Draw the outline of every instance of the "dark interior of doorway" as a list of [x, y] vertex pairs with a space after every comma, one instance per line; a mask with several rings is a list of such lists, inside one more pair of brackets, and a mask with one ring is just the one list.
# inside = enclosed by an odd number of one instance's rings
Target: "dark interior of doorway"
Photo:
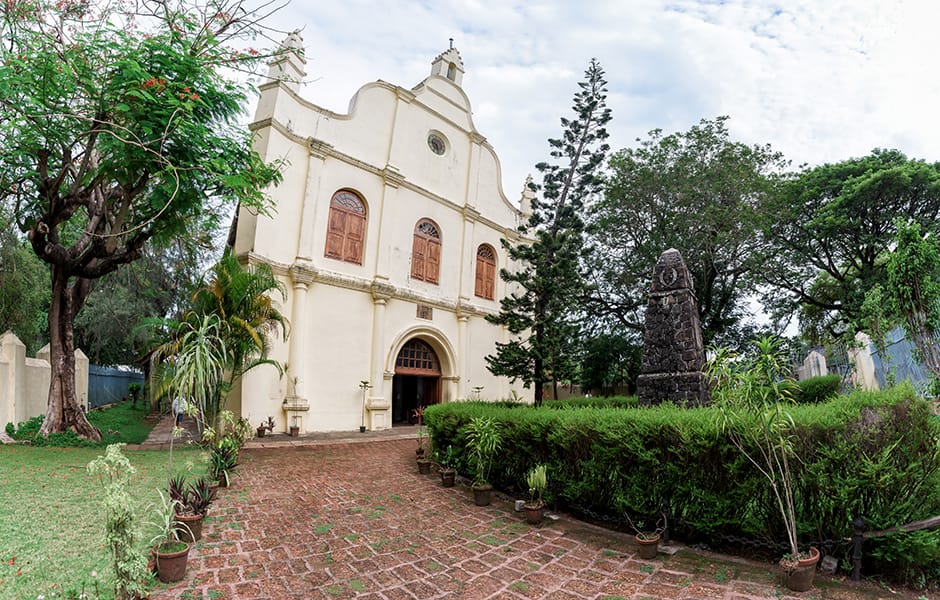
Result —
[[418, 423], [414, 412], [416, 408], [438, 402], [437, 388], [440, 377], [436, 376], [394, 375], [393, 382], [392, 425], [412, 425]]

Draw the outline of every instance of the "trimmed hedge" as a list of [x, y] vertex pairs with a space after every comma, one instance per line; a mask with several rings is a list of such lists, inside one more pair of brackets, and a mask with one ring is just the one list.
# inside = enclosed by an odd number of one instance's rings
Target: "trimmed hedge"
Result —
[[[475, 416], [489, 416], [502, 424], [504, 442], [489, 479], [500, 489], [521, 493], [526, 472], [535, 464], [547, 463], [549, 488], [545, 498], [563, 508], [607, 514], [655, 514], [667, 496], [673, 514], [699, 534], [717, 533], [778, 541], [786, 539], [767, 482], [720, 431], [718, 411], [712, 408], [684, 409], [669, 405], [650, 408], [582, 408], [578, 410], [525, 409], [498, 407], [479, 402], [430, 405], [423, 416], [436, 448], [451, 445], [460, 450], [459, 470], [468, 476], [463, 427]], [[790, 411], [796, 425], [795, 448], [799, 459], [793, 466], [801, 543], [849, 538], [853, 516], [862, 515], [871, 531], [894, 526], [940, 514], [940, 421], [907, 385], [884, 392], [858, 392], [826, 403], [792, 407]], [[940, 531], [935, 530], [866, 541], [866, 573], [878, 572], [897, 576], [909, 582], [940, 580]], [[843, 545], [845, 560], [850, 549]]]
[[797, 381], [794, 400], [797, 404], [808, 404], [824, 402], [839, 395], [841, 383], [841, 375], [834, 374], [814, 377], [803, 380]]
[[572, 398], [561, 400], [548, 400], [543, 402], [543, 406], [547, 408], [560, 409], [595, 408], [637, 408], [639, 404], [636, 396], [625, 397], [621, 396], [612, 396], [610, 397], [590, 397]]

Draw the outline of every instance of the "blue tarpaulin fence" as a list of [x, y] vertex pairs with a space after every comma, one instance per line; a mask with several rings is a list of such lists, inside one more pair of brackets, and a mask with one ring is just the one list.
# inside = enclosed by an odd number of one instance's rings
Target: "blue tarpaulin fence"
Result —
[[88, 370], [89, 374], [88, 399], [89, 409], [117, 402], [128, 396], [128, 391], [130, 383], [138, 383], [143, 386], [144, 378], [142, 372], [121, 369], [89, 365]]

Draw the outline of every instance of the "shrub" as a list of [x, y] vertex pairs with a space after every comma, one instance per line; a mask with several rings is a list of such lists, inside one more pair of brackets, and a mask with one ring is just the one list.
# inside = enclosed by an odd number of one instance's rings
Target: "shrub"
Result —
[[637, 408], [639, 404], [636, 396], [622, 397], [624, 396], [614, 396], [610, 397], [590, 397], [572, 398], [561, 400], [548, 400], [543, 402], [544, 407], [557, 409], [596, 408]]
[[836, 374], [813, 377], [796, 382], [796, 388], [793, 399], [797, 404], [812, 404], [824, 402], [838, 395], [841, 384], [841, 376]]
[[[673, 524], [690, 535], [717, 533], [780, 541], [786, 539], [780, 517], [761, 475], [720, 432], [718, 414], [715, 408], [681, 409], [670, 404], [649, 408], [590, 408], [563, 410], [490, 406], [483, 403], [453, 403], [428, 406], [424, 419], [437, 447], [465, 448], [466, 425], [475, 417], [489, 417], [501, 424], [503, 444], [493, 463], [489, 479], [496, 488], [524, 493], [519, 487], [532, 464], [545, 464], [552, 474], [548, 491], [558, 507], [613, 516], [625, 511], [642, 516], [658, 513], [662, 499], [668, 496]], [[940, 514], [940, 420], [932, 415], [927, 402], [916, 397], [911, 387], [906, 385], [882, 392], [856, 392], [825, 403], [793, 406], [789, 411], [794, 420], [794, 497], [799, 517], [797, 525], [800, 540], [841, 540], [851, 535], [851, 519], [860, 514], [874, 531]], [[917, 556], [930, 555], [934, 558], [916, 563], [901, 552], [902, 538], [892, 536], [865, 546], [878, 549], [879, 555], [865, 565], [887, 574], [940, 573], [940, 530], [919, 535]], [[848, 559], [849, 546], [842, 545], [843, 559]]]

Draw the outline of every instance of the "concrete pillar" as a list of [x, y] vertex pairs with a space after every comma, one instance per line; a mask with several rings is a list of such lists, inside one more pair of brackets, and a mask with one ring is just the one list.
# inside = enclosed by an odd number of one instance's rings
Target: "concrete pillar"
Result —
[[285, 431], [294, 426], [299, 427], [300, 434], [306, 432], [310, 425], [304, 423], [304, 416], [309, 411], [310, 405], [306, 395], [306, 387], [304, 379], [304, 367], [307, 362], [304, 344], [306, 329], [306, 297], [309, 286], [315, 281], [317, 271], [301, 263], [295, 263], [290, 270], [292, 286], [291, 330], [289, 341], [287, 372], [288, 380], [287, 395], [283, 402], [282, 407], [285, 413]]
[[469, 392], [467, 388], [469, 378], [470, 348], [469, 329], [468, 324], [469, 320], [469, 316], [466, 312], [462, 312], [458, 306], [457, 317], [458, 324], [457, 341], [456, 374], [458, 378], [456, 384], [456, 398], [460, 400], [467, 399]]
[[391, 390], [387, 388], [391, 382], [389, 377], [387, 385], [385, 374], [385, 362], [386, 354], [385, 329], [387, 304], [393, 292], [393, 288], [389, 285], [375, 280], [372, 285], [373, 307], [372, 342], [370, 366], [370, 395], [368, 396], [366, 426], [370, 430], [381, 430], [391, 427], [390, 407]]

